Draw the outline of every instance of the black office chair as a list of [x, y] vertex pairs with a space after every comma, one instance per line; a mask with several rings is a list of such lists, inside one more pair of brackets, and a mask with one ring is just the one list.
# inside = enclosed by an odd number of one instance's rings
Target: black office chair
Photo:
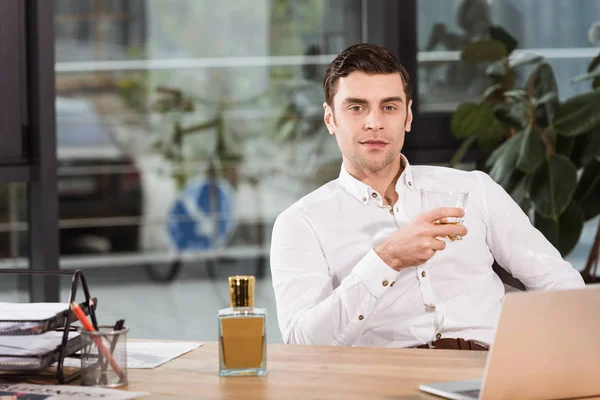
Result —
[[507, 271], [503, 268], [496, 262], [493, 263], [493, 269], [500, 278], [506, 287], [507, 291], [525, 291], [526, 289], [523, 283], [514, 277]]

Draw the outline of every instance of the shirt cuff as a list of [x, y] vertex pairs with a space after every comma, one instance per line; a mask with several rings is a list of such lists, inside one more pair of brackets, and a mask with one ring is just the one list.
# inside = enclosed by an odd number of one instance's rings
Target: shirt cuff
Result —
[[399, 273], [384, 262], [377, 254], [374, 249], [371, 249], [359, 262], [353, 269], [352, 274], [354, 275], [365, 285], [372, 295], [378, 298], [388, 289], [393, 285]]

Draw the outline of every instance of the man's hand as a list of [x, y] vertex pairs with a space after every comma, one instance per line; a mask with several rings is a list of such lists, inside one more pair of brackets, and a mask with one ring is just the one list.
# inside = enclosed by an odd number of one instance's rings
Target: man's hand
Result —
[[419, 215], [410, 223], [394, 232], [387, 241], [383, 242], [374, 249], [381, 259], [392, 268], [398, 271], [402, 268], [421, 265], [431, 258], [436, 252], [444, 249], [446, 244], [435, 237], [454, 236], [463, 236], [467, 235], [467, 230], [463, 225], [445, 224], [434, 225], [434, 222], [450, 217], [459, 218], [464, 217], [464, 211], [459, 208], [438, 208]]

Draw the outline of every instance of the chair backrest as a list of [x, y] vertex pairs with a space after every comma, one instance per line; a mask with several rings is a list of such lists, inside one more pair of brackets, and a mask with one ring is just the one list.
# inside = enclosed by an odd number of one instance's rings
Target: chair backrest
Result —
[[507, 287], [507, 291], [512, 291], [517, 290], [522, 291], [526, 291], [526, 288], [522, 282], [515, 278], [507, 271], [503, 268], [495, 261], [493, 265], [493, 269]]

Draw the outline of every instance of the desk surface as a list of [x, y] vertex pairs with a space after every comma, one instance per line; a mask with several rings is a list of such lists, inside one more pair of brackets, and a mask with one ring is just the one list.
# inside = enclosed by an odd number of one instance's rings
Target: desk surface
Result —
[[481, 378], [488, 352], [449, 350], [405, 349], [279, 345], [268, 345], [268, 375], [264, 377], [235, 377], [219, 378], [218, 373], [218, 348], [216, 343], [204, 343], [201, 347], [193, 351], [152, 370], [129, 369], [129, 391], [143, 391], [151, 393], [150, 399], [196, 398], [209, 399], [363, 399], [437, 399], [418, 390], [418, 385], [425, 382]]

